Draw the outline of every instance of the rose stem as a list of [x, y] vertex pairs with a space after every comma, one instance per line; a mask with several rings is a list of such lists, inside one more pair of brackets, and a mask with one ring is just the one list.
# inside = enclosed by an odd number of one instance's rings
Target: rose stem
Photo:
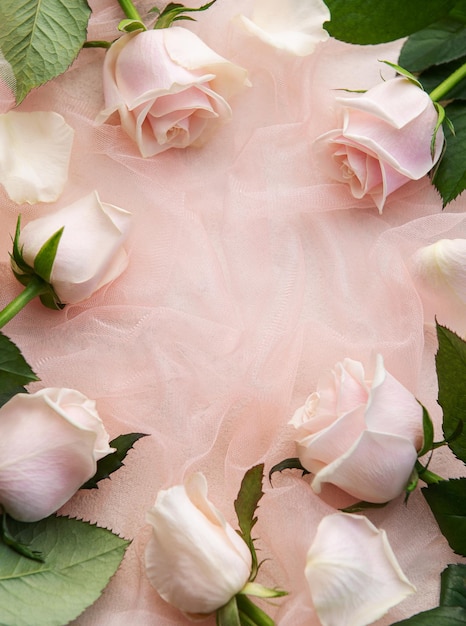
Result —
[[38, 296], [47, 292], [50, 288], [48, 284], [38, 277], [33, 277], [23, 291], [8, 304], [4, 309], [0, 311], [0, 329], [6, 324], [23, 308], [33, 299]]
[[142, 21], [142, 19], [136, 8], [131, 0], [118, 0], [121, 7], [127, 18], [135, 20]]
[[449, 91], [459, 83], [462, 79], [466, 77], [466, 63], [465, 63], [449, 76], [429, 94], [431, 99], [435, 102], [439, 101], [446, 96]]

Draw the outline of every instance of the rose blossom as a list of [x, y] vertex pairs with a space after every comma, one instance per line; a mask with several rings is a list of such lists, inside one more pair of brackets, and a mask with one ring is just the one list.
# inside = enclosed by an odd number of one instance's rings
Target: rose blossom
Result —
[[190, 145], [201, 145], [220, 122], [231, 117], [231, 109], [228, 103], [229, 98], [247, 84], [246, 71], [220, 56], [203, 43], [195, 34], [181, 27], [171, 27], [124, 35], [114, 43], [106, 54], [103, 73], [105, 108], [98, 117], [98, 121], [104, 121], [117, 110], [124, 130], [136, 143], [143, 157], [149, 157], [171, 148], [183, 148]]
[[95, 402], [77, 391], [71, 389], [47, 388], [33, 394], [19, 393], [0, 408], [0, 508], [19, 521], [31, 522], [47, 517], [59, 508], [88, 480], [96, 473], [96, 461], [113, 451], [109, 446], [109, 437], [96, 410]]
[[323, 0], [255, 0], [253, 11], [250, 19], [243, 15], [238, 16], [238, 20], [247, 31], [265, 43], [271, 46], [298, 56], [305, 56], [311, 54], [319, 42], [326, 41], [330, 35], [323, 28], [323, 23], [330, 20], [330, 12]]
[[447, 325], [460, 335], [466, 336], [466, 239], [442, 239], [432, 244], [420, 248], [414, 255], [411, 262], [413, 276], [421, 294], [427, 315], [433, 320], [435, 315], [441, 323]]
[[[51, 277], [41, 276], [51, 284], [60, 301], [64, 304], [80, 302], [90, 297], [96, 290], [113, 280], [123, 272], [128, 262], [128, 256], [123, 244], [129, 231], [131, 214], [124, 210], [100, 201], [98, 194], [94, 192], [69, 206], [28, 223], [20, 233], [19, 244], [24, 260], [30, 267], [34, 267], [34, 259], [45, 242], [60, 229], [64, 227], [52, 268]], [[22, 274], [15, 266], [15, 273]]]
[[146, 550], [146, 569], [149, 580], [164, 600], [186, 613], [195, 615], [212, 613], [224, 605], [243, 588], [250, 576], [252, 561], [251, 554], [245, 542], [224, 519], [222, 515], [207, 498], [207, 483], [203, 474], [195, 473], [182, 485], [159, 491], [154, 507], [147, 513], [147, 520], [152, 526], [152, 535]]
[[349, 184], [353, 196], [359, 199], [367, 195], [371, 197], [381, 213], [387, 196], [411, 180], [418, 180], [428, 173], [441, 156], [444, 138], [441, 126], [436, 133], [434, 156], [431, 152], [431, 142], [438, 119], [438, 114], [429, 95], [411, 81], [403, 77], [397, 77], [381, 83], [362, 94], [349, 94], [335, 99], [341, 105], [342, 117], [341, 127], [326, 133], [316, 140], [315, 147], [321, 168], [332, 178]]
[[337, 513], [323, 518], [318, 527], [316, 535], [307, 555], [305, 573], [309, 586], [314, 606], [322, 626], [365, 626], [380, 618], [391, 608], [416, 591], [402, 571], [388, 541], [385, 531], [379, 530], [364, 516]]
[[422, 408], [411, 393], [385, 370], [382, 357], [378, 354], [373, 380], [367, 382], [362, 364], [347, 358], [319, 380], [317, 391], [309, 396], [304, 406], [296, 411], [290, 423], [295, 427], [299, 458], [302, 465], [314, 475], [311, 487], [319, 494], [323, 483], [332, 483], [358, 499], [376, 503], [387, 502], [400, 494], [406, 486], [423, 441]]

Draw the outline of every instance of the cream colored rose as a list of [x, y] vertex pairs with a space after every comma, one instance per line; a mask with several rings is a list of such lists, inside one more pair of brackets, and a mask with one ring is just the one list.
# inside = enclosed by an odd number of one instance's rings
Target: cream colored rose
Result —
[[405, 77], [398, 77], [381, 83], [364, 93], [348, 94], [335, 99], [341, 110], [341, 127], [326, 133], [318, 138], [315, 143], [316, 154], [320, 166], [330, 177], [349, 185], [354, 198], [371, 197], [381, 213], [387, 196], [411, 180], [418, 180], [429, 172], [441, 156], [444, 139], [441, 127], [436, 134], [434, 155], [431, 146], [435, 128], [438, 121], [438, 114], [428, 94]]
[[247, 31], [265, 43], [273, 47], [298, 56], [306, 56], [312, 53], [319, 42], [327, 41], [329, 35], [323, 27], [323, 23], [330, 20], [330, 12], [323, 0], [255, 0], [251, 16], [239, 15], [238, 20]]
[[358, 499], [376, 503], [386, 502], [398, 496], [406, 486], [423, 442], [422, 407], [411, 393], [385, 370], [382, 357], [378, 354], [373, 380], [366, 380], [362, 363], [347, 358], [319, 380], [317, 391], [310, 395], [304, 406], [296, 411], [291, 421], [296, 430], [297, 449], [301, 464], [314, 475], [311, 486], [319, 494], [323, 483], [332, 483]]
[[416, 590], [403, 573], [392, 550], [385, 532], [377, 529], [365, 516], [337, 513], [325, 517], [318, 526], [317, 532], [306, 558], [305, 576], [308, 582], [314, 606], [322, 626], [366, 626], [383, 616], [386, 612]]
[[102, 122], [115, 112], [119, 113], [122, 126], [126, 132], [136, 143], [143, 157], [149, 157], [171, 148], [182, 148], [201, 145], [222, 121], [228, 120], [232, 113], [228, 100], [248, 83], [245, 70], [235, 65], [214, 52], [193, 33], [181, 27], [171, 27], [124, 35], [113, 44], [106, 55], [103, 72], [105, 107], [97, 120]]
[[198, 473], [191, 476], [184, 484], [160, 491], [153, 507], [147, 514], [147, 520], [152, 527], [152, 534], [146, 550], [146, 569], [149, 580], [163, 599], [187, 614], [210, 614], [224, 605], [241, 590], [249, 578], [252, 564], [251, 553], [245, 543], [207, 498], [207, 483], [203, 474]]
[[78, 303], [90, 297], [94, 292], [120, 275], [127, 266], [128, 256], [123, 244], [129, 231], [131, 217], [130, 213], [113, 205], [101, 202], [96, 191], [71, 205], [30, 222], [22, 229], [19, 240], [19, 244], [24, 260], [30, 267], [34, 267], [34, 260], [44, 243], [55, 233], [63, 227], [63, 233], [59, 243], [50, 278], [43, 276], [52, 286], [60, 301], [64, 304]]
[[77, 391], [71, 389], [47, 388], [33, 394], [19, 393], [0, 408], [0, 508], [19, 521], [32, 522], [46, 517], [59, 509], [88, 480], [95, 474], [97, 461], [114, 450], [109, 447], [109, 437], [97, 412], [95, 402]]

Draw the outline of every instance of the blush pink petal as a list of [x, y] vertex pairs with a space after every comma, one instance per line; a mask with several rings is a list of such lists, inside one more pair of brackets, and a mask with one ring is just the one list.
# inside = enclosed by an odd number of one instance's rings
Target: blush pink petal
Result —
[[388, 434], [364, 431], [354, 445], [343, 454], [318, 472], [311, 483], [312, 488], [316, 493], [320, 493], [322, 484], [327, 482], [337, 486], [351, 495], [358, 499], [376, 503], [382, 503], [394, 499], [403, 491], [407, 484], [417, 458], [417, 452], [412, 443], [404, 437]]
[[318, 527], [317, 532], [306, 558], [305, 574], [316, 611], [322, 626], [367, 626], [383, 616], [389, 609], [399, 603], [416, 590], [403, 573], [390, 545], [385, 531], [377, 529], [366, 517], [341, 513], [336, 513], [323, 518]]

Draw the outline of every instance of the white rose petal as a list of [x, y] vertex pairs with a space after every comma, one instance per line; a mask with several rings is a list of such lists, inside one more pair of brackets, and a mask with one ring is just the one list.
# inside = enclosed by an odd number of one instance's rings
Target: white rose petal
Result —
[[391, 608], [416, 591], [402, 571], [390, 546], [385, 531], [379, 530], [364, 516], [337, 513], [326, 517], [320, 523], [314, 540], [307, 554], [305, 573], [309, 586], [315, 609], [323, 626], [365, 626], [380, 618]]
[[327, 40], [329, 35], [323, 28], [323, 23], [330, 20], [330, 13], [328, 7], [320, 0], [256, 0], [251, 19], [243, 15], [238, 16], [238, 20], [247, 31], [268, 45], [288, 52], [298, 56], [306, 56], [312, 53], [318, 43]]
[[10, 198], [17, 203], [53, 202], [59, 197], [67, 180], [69, 164], [74, 132], [61, 115], [53, 112], [26, 112], [10, 111], [0, 116], [0, 182], [5, 188]]

